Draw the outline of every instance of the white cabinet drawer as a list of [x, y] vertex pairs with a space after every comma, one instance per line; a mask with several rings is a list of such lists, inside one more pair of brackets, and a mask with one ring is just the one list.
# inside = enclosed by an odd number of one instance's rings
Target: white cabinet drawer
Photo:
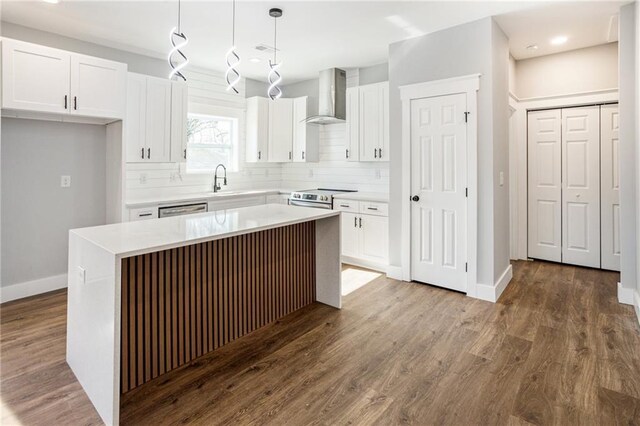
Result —
[[130, 209], [129, 217], [130, 221], [137, 221], [142, 220], [153, 219], [158, 218], [158, 207], [154, 206], [155, 207], [148, 207], [142, 208]]
[[388, 204], [386, 203], [362, 201], [360, 204], [360, 213], [365, 214], [381, 216], [388, 216]]
[[360, 202], [351, 200], [335, 199], [333, 202], [333, 209], [346, 212], [358, 213], [360, 208]]

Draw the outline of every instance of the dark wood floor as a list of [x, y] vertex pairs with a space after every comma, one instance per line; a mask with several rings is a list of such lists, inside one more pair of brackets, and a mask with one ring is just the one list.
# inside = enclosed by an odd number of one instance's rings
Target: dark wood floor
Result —
[[[616, 303], [617, 274], [540, 262], [518, 262], [514, 264], [514, 279], [497, 304], [471, 299], [463, 295], [423, 285], [402, 283], [382, 277], [346, 297], [342, 312], [316, 303], [133, 391], [123, 397], [122, 424], [271, 424], [275, 425], [338, 424], [514, 424], [640, 424], [640, 329], [631, 307]], [[59, 292], [1, 306], [1, 372], [2, 424], [98, 424], [100, 420], [65, 362], [66, 293]]]

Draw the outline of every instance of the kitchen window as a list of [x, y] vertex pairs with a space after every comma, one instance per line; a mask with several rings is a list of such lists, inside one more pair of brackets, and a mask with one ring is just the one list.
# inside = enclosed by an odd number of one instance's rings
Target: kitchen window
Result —
[[213, 172], [216, 166], [221, 163], [225, 165], [229, 171], [238, 171], [238, 118], [234, 117], [218, 116], [202, 114], [189, 113], [187, 124], [187, 154], [186, 169], [187, 173], [208, 173]]

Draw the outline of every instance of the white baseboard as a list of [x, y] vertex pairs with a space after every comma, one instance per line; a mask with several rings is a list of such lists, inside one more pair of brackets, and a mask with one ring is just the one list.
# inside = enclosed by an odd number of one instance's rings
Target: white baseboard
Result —
[[386, 265], [368, 261], [343, 255], [341, 258], [342, 263], [344, 263], [361, 267], [374, 270], [383, 273], [387, 273], [388, 266]]
[[395, 279], [401, 281], [403, 280], [403, 270], [401, 266], [388, 265], [387, 270], [387, 276], [390, 278]]
[[618, 281], [617, 294], [618, 298], [618, 302], [623, 304], [634, 305], [634, 290], [621, 286], [623, 285], [619, 282]]
[[505, 270], [498, 280], [493, 286], [484, 284], [477, 284], [476, 289], [476, 298], [496, 303], [500, 296], [506, 288], [511, 280], [513, 276], [513, 270], [510, 264]]
[[41, 279], [20, 283], [0, 288], [0, 303], [3, 303], [55, 290], [67, 287], [67, 273], [54, 276], [46, 277]]

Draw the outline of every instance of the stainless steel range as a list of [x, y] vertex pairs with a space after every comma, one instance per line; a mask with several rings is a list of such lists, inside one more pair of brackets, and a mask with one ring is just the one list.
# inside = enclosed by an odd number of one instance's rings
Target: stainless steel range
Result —
[[290, 205], [316, 208], [331, 209], [333, 208], [333, 196], [339, 194], [351, 192], [358, 192], [354, 190], [325, 189], [321, 188], [319, 189], [314, 189], [292, 192], [289, 198], [289, 203]]

